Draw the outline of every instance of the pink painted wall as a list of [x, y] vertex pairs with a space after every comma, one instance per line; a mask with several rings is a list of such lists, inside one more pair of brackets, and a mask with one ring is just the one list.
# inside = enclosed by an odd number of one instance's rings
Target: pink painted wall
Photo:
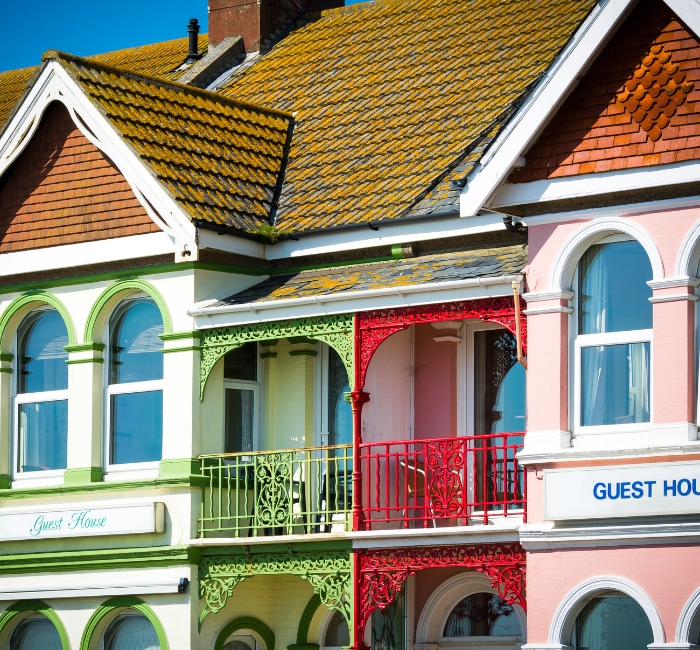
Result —
[[586, 580], [598, 576], [615, 576], [629, 580], [646, 592], [658, 609], [666, 633], [666, 643], [674, 640], [677, 621], [683, 607], [691, 595], [700, 585], [700, 557], [695, 546], [641, 546], [585, 548], [547, 551], [528, 552], [527, 579], [528, 622], [528, 644], [547, 642], [551, 622], [557, 608], [566, 595], [576, 586]]
[[457, 435], [457, 397], [456, 388], [457, 342], [436, 342], [433, 337], [453, 334], [453, 330], [437, 330], [429, 324], [419, 324], [414, 327], [414, 439], [453, 437]]

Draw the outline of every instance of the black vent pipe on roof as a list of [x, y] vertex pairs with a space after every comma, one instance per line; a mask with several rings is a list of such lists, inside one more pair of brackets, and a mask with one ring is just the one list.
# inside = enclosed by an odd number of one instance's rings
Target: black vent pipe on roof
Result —
[[187, 27], [189, 35], [189, 49], [186, 61], [186, 63], [193, 63], [201, 58], [198, 52], [198, 36], [200, 27], [197, 19], [190, 19], [188, 27]]

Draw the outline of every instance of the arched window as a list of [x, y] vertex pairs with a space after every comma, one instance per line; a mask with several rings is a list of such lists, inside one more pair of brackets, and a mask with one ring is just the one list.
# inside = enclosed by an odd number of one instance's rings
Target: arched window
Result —
[[324, 638], [323, 647], [327, 649], [331, 648], [340, 650], [343, 647], [350, 646], [349, 631], [348, 623], [341, 612], [335, 611], [332, 615], [326, 627]]
[[457, 637], [506, 637], [514, 644], [521, 640], [522, 632], [519, 620], [513, 606], [509, 605], [496, 594], [483, 592], [470, 595], [462, 599], [452, 610], [446, 621], [443, 633], [443, 637], [447, 639]]
[[225, 434], [224, 453], [246, 452], [257, 450], [258, 442], [260, 395], [258, 352], [258, 343], [250, 342], [227, 353], [224, 358], [225, 414]]
[[644, 248], [636, 241], [604, 241], [586, 250], [579, 263], [577, 273], [577, 334], [575, 342], [575, 431], [596, 433], [596, 427], [616, 427], [632, 431], [647, 427], [650, 420], [650, 368], [652, 329], [652, 306], [649, 300], [653, 293], [647, 282], [652, 279], [652, 268]]
[[67, 458], [68, 371], [67, 361], [68, 355], [64, 347], [68, 342], [68, 335], [65, 323], [59, 313], [52, 309], [38, 309], [31, 312], [24, 320], [19, 328], [17, 352], [18, 365], [15, 405], [16, 458], [15, 465], [17, 473], [65, 469]]
[[134, 610], [125, 610], [118, 615], [107, 627], [100, 641], [99, 650], [160, 650], [161, 648], [157, 633], [153, 625], [146, 616]]
[[159, 461], [162, 455], [163, 405], [163, 344], [158, 335], [163, 332], [163, 324], [160, 312], [153, 299], [140, 297], [121, 303], [110, 318], [110, 345], [108, 375], [109, 440], [108, 447], [108, 465], [120, 465]]
[[574, 650], [608, 650], [614, 648], [623, 648], [627, 650], [644, 650], [654, 642], [652, 629], [646, 614], [636, 600], [619, 592], [611, 592], [595, 598], [588, 602], [578, 616], [573, 628], [571, 642]]
[[41, 614], [31, 614], [23, 619], [15, 628], [10, 637], [8, 650], [63, 650], [63, 645], [58, 631], [50, 620]]

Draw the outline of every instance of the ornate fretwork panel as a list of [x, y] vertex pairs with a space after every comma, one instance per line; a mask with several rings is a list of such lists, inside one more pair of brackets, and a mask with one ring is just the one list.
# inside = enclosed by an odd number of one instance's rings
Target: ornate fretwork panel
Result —
[[502, 544], [484, 544], [472, 546], [418, 547], [403, 549], [386, 549], [363, 552], [360, 557], [361, 573], [361, 614], [356, 631], [361, 637], [366, 623], [374, 610], [386, 608], [400, 591], [408, 577], [425, 568], [458, 567], [468, 567], [484, 573], [498, 593], [509, 604], [517, 603], [525, 609], [525, 579], [526, 557], [523, 548], [517, 543]]
[[201, 359], [200, 400], [202, 399], [208, 377], [217, 361], [228, 352], [249, 342], [273, 339], [303, 336], [324, 342], [335, 349], [340, 356], [347, 370], [350, 382], [352, 385], [354, 356], [353, 351], [352, 314], [337, 315], [253, 324], [203, 330], [201, 342]]
[[208, 614], [217, 612], [223, 608], [234, 589], [242, 580], [258, 575], [295, 575], [308, 581], [313, 586], [314, 591], [328, 608], [342, 612], [349, 624], [351, 619], [351, 565], [349, 552], [337, 552], [249, 554], [247, 555], [214, 557], [203, 559], [199, 566], [200, 598], [205, 600], [205, 607], [200, 617], [200, 624]]
[[[499, 323], [516, 335], [516, 323], [513, 297], [499, 297], [488, 299], [465, 301], [363, 312], [358, 315], [358, 324], [355, 343], [357, 356], [355, 390], [362, 390], [370, 360], [378, 347], [386, 338], [412, 324], [477, 318], [483, 321]], [[521, 320], [521, 330], [524, 351], [526, 351], [527, 331], [527, 319], [523, 316]], [[521, 309], [525, 309], [525, 305], [521, 300]]]

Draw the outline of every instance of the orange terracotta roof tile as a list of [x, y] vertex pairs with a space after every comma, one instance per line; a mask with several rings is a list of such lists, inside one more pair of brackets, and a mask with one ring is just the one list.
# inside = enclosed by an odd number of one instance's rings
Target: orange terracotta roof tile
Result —
[[285, 147], [292, 121], [291, 115], [275, 109], [268, 109], [192, 87], [165, 81], [154, 76], [138, 75], [91, 60], [49, 50], [42, 58], [58, 62], [77, 83], [121, 136], [178, 202], [193, 221], [201, 220], [242, 229], [255, 228], [268, 223], [284, 158]]
[[226, 95], [295, 113], [295, 128], [275, 225], [298, 230], [404, 216], [421, 203], [455, 166], [475, 164], [465, 158], [477, 139], [498, 124], [498, 120], [545, 71], [595, 4], [593, 0], [377, 0], [371, 2], [328, 11], [302, 22], [268, 54], [227, 81], [220, 91]]

